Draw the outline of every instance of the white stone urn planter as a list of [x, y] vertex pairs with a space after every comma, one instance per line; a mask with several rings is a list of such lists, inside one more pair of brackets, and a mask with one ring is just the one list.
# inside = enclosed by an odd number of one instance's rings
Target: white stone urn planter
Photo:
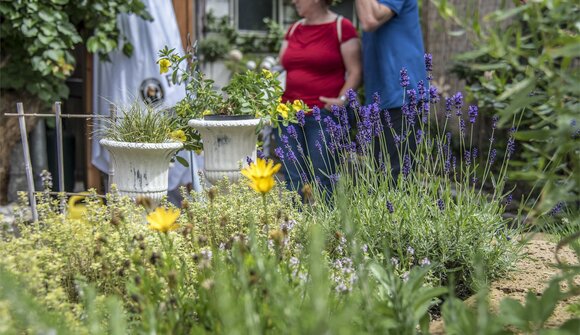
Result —
[[134, 199], [140, 196], [151, 198], [154, 202], [159, 202], [163, 196], [167, 194], [168, 188], [168, 172], [171, 159], [176, 152], [183, 147], [183, 143], [175, 142], [153, 143], [138, 143], [122, 142], [105, 139], [101, 139], [100, 143], [109, 151], [114, 172], [112, 183], [116, 184], [120, 194], [128, 196]]
[[226, 176], [230, 182], [236, 182], [241, 178], [240, 167], [247, 166], [247, 156], [256, 161], [256, 145], [258, 137], [257, 130], [260, 119], [220, 120], [193, 119], [187, 123], [199, 132], [203, 143], [205, 164], [204, 173], [207, 180], [214, 185]]

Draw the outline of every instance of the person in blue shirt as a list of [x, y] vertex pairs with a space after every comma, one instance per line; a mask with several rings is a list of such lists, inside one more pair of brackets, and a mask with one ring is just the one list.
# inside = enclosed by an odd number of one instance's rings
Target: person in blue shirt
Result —
[[[419, 12], [417, 0], [355, 0], [358, 18], [363, 30], [362, 42], [363, 64], [363, 75], [366, 103], [372, 103], [374, 93], [379, 93], [381, 109], [389, 112], [390, 120], [383, 120], [385, 140], [390, 159], [392, 176], [396, 180], [401, 168], [396, 143], [391, 130], [386, 123], [391, 124], [396, 134], [402, 136], [404, 118], [402, 110], [406, 90], [416, 88], [419, 81], [426, 83], [427, 77], [424, 59], [425, 54], [419, 17]], [[409, 149], [414, 150], [416, 146], [414, 136], [406, 136], [409, 140]], [[401, 157], [405, 156], [404, 152]]]

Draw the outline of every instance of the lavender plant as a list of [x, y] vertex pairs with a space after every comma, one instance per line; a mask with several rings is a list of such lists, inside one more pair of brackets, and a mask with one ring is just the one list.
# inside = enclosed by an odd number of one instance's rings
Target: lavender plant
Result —
[[[403, 121], [402, 131], [396, 131], [390, 112], [380, 110], [380, 97], [376, 94], [371, 105], [360, 105], [352, 91], [347, 94], [349, 107], [356, 112], [356, 129], [352, 129], [346, 108], [334, 106], [332, 110], [334, 116], [320, 120], [321, 134], [317, 145], [329, 162], [337, 164], [336, 172], [331, 178], [340, 189], [329, 203], [325, 190], [315, 183], [309, 186], [316, 205], [307, 210], [311, 222], [321, 223], [328, 233], [329, 251], [336, 260], [344, 256], [337, 252], [340, 239], [333, 237], [338, 234], [367, 247], [369, 255], [385, 264], [396, 263], [395, 269], [402, 275], [414, 267], [429, 263], [434, 264], [427, 280], [436, 285], [449, 283], [450, 276], [454, 275], [458, 293], [465, 295], [477, 288], [472, 275], [477, 256], [486, 268], [486, 281], [500, 276], [518, 256], [519, 245], [515, 238], [520, 230], [515, 222], [502, 216], [511, 198], [510, 192], [505, 190], [508, 163], [515, 150], [516, 121], [506, 148], [499, 150], [494, 145], [495, 122], [489, 140], [492, 146], [482, 153], [472, 140], [479, 109], [475, 105], [465, 106], [463, 96], [460, 92], [442, 102], [435, 86], [421, 80], [415, 88], [408, 87], [408, 75], [404, 68], [401, 72], [401, 85], [405, 91], [405, 100], [402, 107]], [[294, 164], [300, 158], [307, 161], [301, 150], [293, 152], [289, 143], [293, 138], [282, 138], [282, 142], [275, 152], [285, 164]], [[342, 198], [348, 199], [341, 205], [349, 208], [350, 224], [339, 209]], [[432, 69], [432, 57], [425, 55], [425, 66], [430, 75]], [[386, 148], [395, 145], [399, 155], [388, 157]], [[459, 133], [454, 136], [451, 131], [451, 123], [456, 123]], [[400, 162], [400, 172], [393, 168], [395, 159]], [[385, 132], [392, 134], [393, 142], [386, 141]], [[309, 166], [304, 173], [317, 173]], [[506, 152], [502, 158], [497, 152]]]

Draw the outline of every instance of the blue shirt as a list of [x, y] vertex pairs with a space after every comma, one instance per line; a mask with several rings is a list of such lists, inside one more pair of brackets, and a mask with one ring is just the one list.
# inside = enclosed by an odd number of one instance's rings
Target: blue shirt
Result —
[[380, 95], [382, 109], [390, 109], [402, 107], [404, 90], [400, 84], [400, 71], [404, 66], [408, 72], [410, 84], [406, 89], [415, 88], [419, 80], [426, 80], [426, 72], [424, 64], [424, 50], [417, 0], [378, 0], [380, 4], [388, 7], [396, 14], [374, 32], [363, 32], [363, 69], [366, 104], [371, 103], [373, 94], [377, 91]]

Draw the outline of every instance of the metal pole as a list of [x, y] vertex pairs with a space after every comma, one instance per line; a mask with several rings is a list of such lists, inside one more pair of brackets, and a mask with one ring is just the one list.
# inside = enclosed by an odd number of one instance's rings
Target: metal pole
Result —
[[31, 208], [33, 221], [38, 221], [38, 214], [36, 206], [36, 202], [34, 184], [29, 148], [23, 106], [22, 102], [17, 102], [17, 109], [19, 116], [19, 123], [24, 156], [25, 169], [27, 181], [28, 191], [29, 200]]
[[[55, 116], [57, 151], [57, 166], [59, 181], [59, 187], [58, 191], [62, 193], [66, 192], [65, 188], [64, 173], [64, 165], [63, 142], [63, 131], [62, 127], [61, 106], [61, 102], [55, 102]], [[66, 199], [63, 195], [60, 200], [60, 204], [62, 212], [66, 215]]]
[[[113, 185], [114, 173], [115, 175], [112, 159], [113, 159], [112, 155], [109, 154], [109, 164], [107, 192], [110, 192], [111, 188], [112, 183]], [[117, 110], [115, 104], [111, 103], [109, 105], [109, 109], [111, 121], [111, 124], [115, 124], [117, 119]]]
[[61, 107], [61, 102], [55, 102], [55, 121], [56, 127], [57, 161], [57, 167], [59, 180], [58, 191], [61, 192], [65, 192], [64, 173], [64, 168], [63, 145], [63, 132], [62, 128]]

